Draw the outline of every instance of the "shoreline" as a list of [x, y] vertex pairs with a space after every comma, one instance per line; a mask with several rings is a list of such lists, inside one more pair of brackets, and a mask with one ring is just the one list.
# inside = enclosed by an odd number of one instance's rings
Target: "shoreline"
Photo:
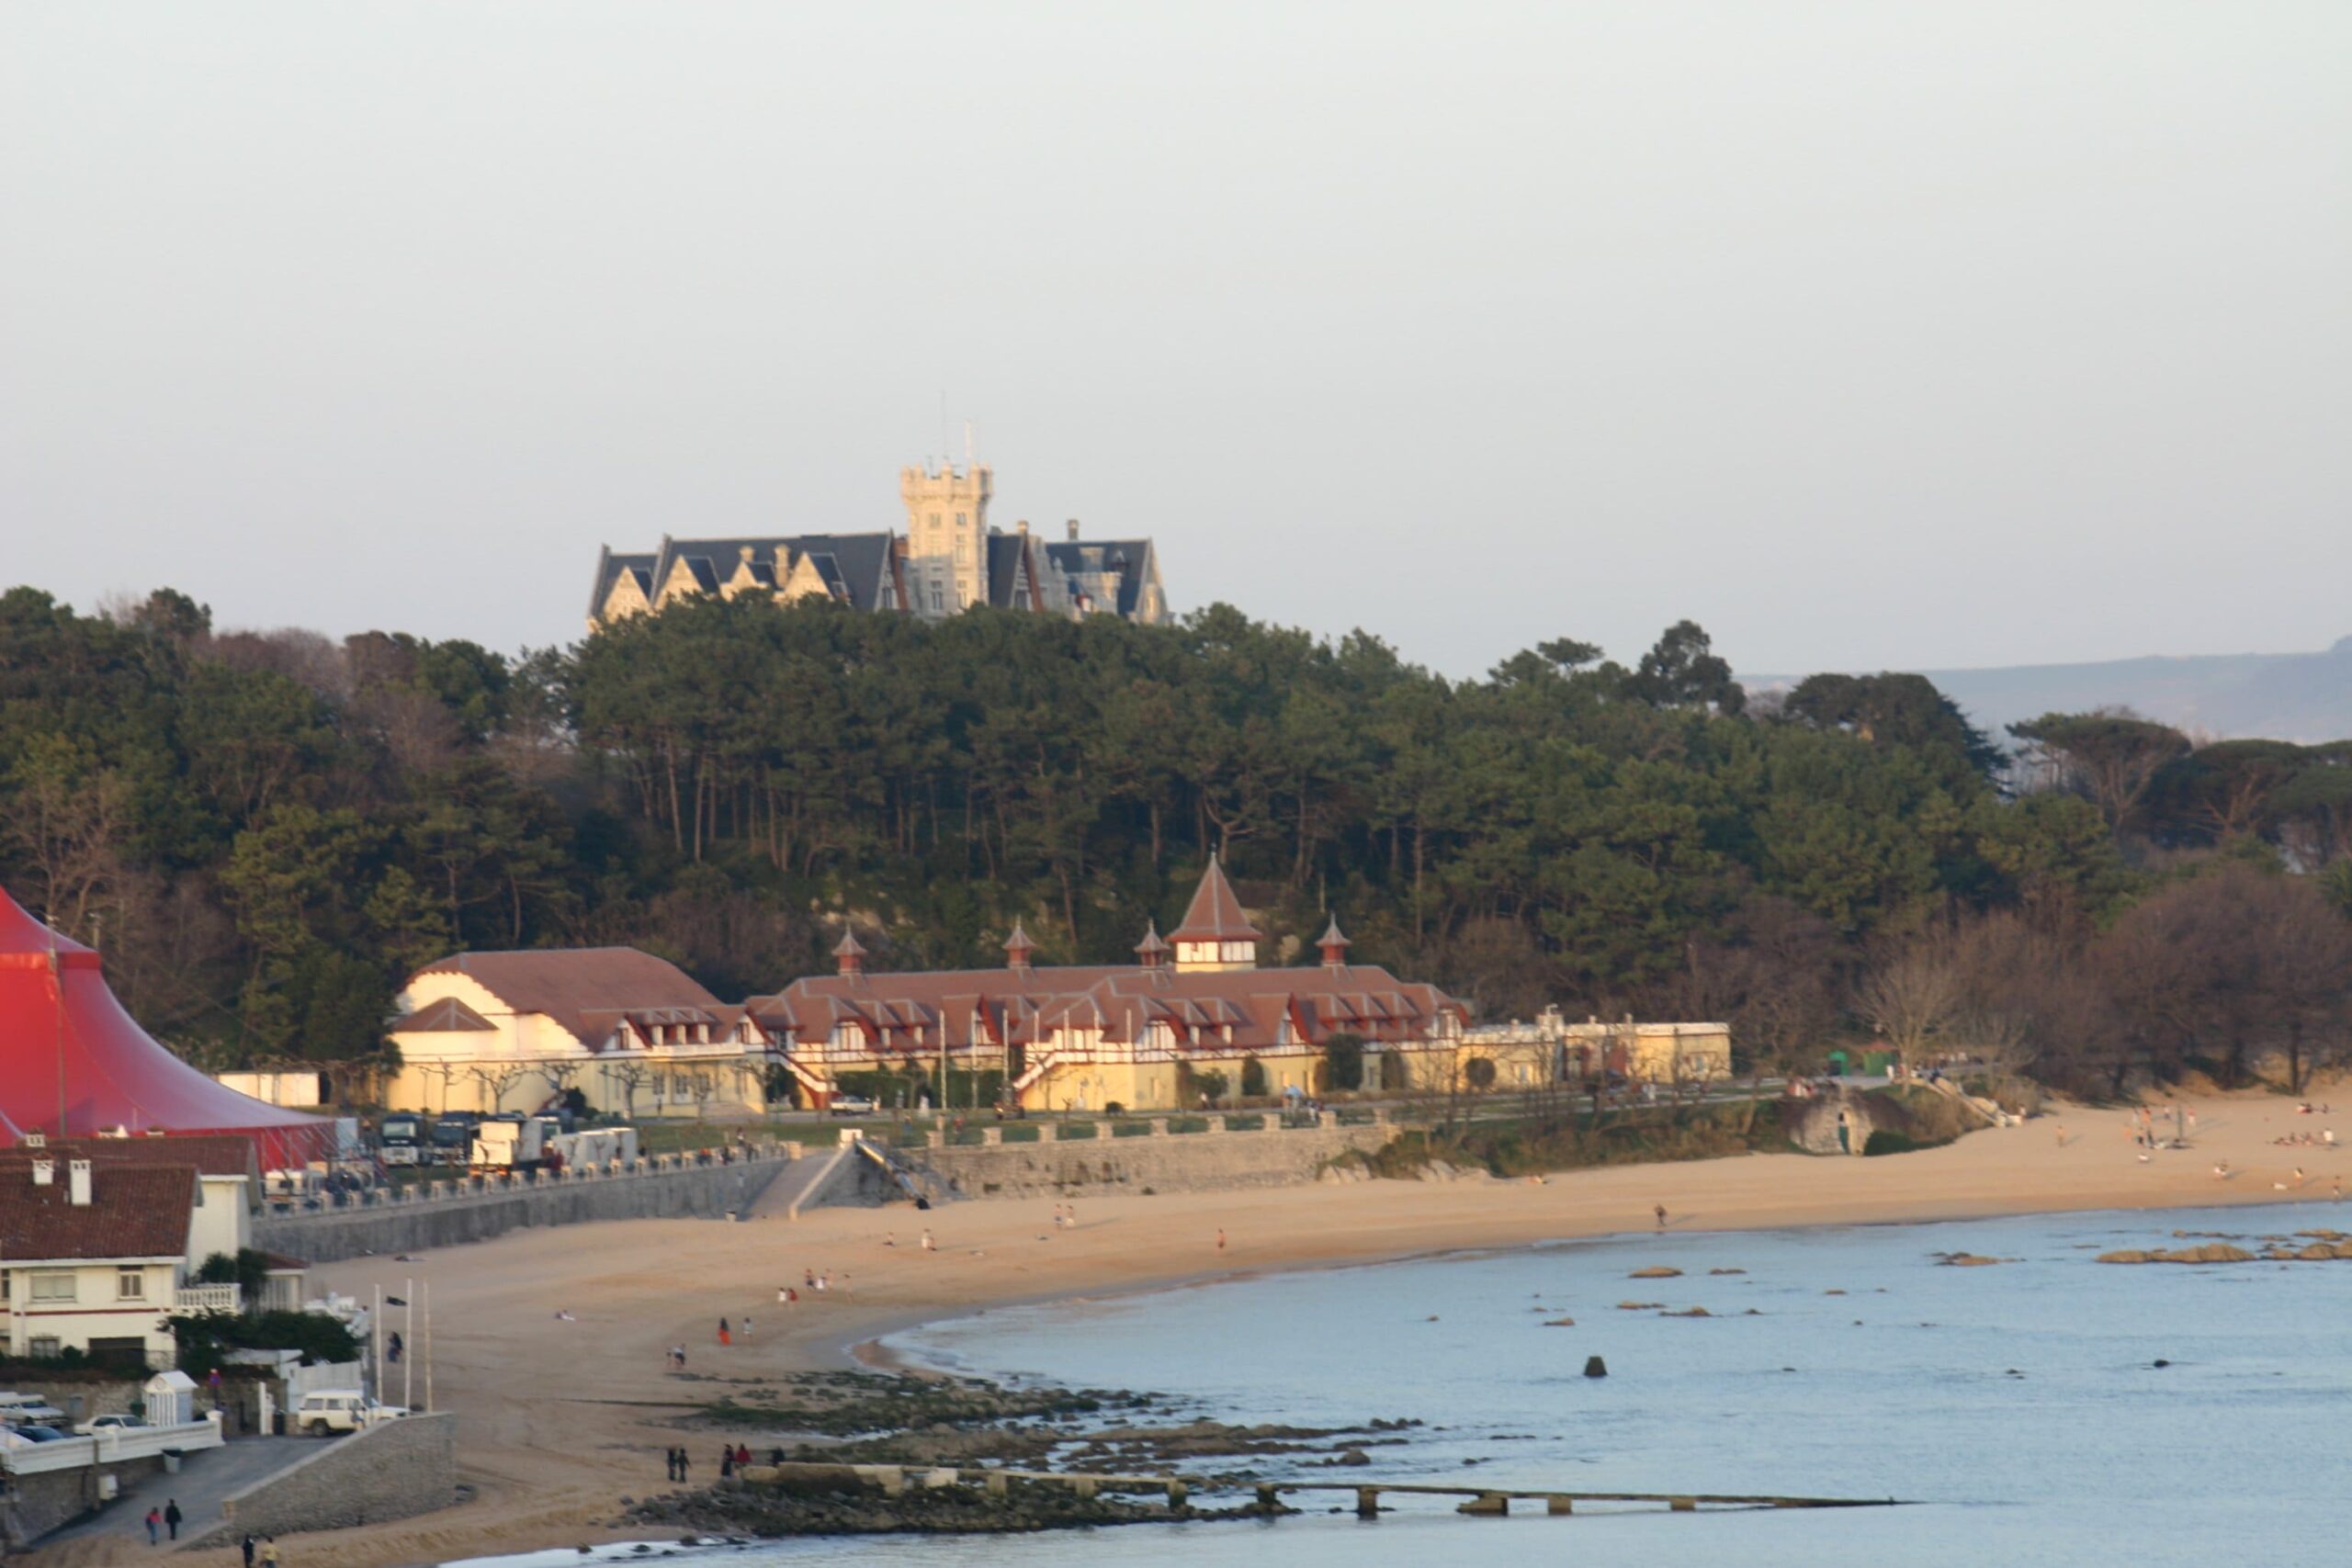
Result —
[[[747, 1383], [865, 1366], [858, 1350], [905, 1331], [1005, 1306], [1194, 1287], [1265, 1275], [1652, 1234], [1652, 1207], [1668, 1206], [1668, 1235], [1977, 1221], [2055, 1213], [2112, 1212], [2120, 1216], [2327, 1200], [2331, 1180], [2352, 1179], [2343, 1147], [2278, 1147], [2269, 1139], [2327, 1125], [2259, 1091], [2188, 1100], [2199, 1121], [2195, 1149], [2138, 1159], [2123, 1110], [2061, 1112], [1933, 1149], [1874, 1158], [1749, 1154], [1698, 1162], [1592, 1168], [1533, 1180], [1364, 1181], [1150, 1196], [1074, 1194], [1078, 1228], [1057, 1231], [1046, 1199], [969, 1201], [922, 1213], [907, 1208], [811, 1210], [795, 1223], [757, 1205], [741, 1223], [650, 1219], [522, 1232], [403, 1261], [368, 1257], [315, 1269], [312, 1287], [357, 1294], [431, 1281], [435, 1404], [459, 1415], [459, 1469], [474, 1500], [413, 1519], [299, 1538], [294, 1560], [386, 1568], [646, 1538], [643, 1528], [615, 1527], [622, 1497], [661, 1494], [665, 1447], [717, 1440], [693, 1416]], [[35, 1561], [57, 1568], [113, 1568], [146, 1559], [144, 1534], [127, 1517], [119, 1533], [41, 1552]], [[786, 1306], [775, 1292], [808, 1269], [831, 1273], [836, 1289]], [[192, 1568], [237, 1568], [233, 1548], [186, 1553]], [[2299, 1165], [2312, 1174], [2304, 1189], [2273, 1190]], [[721, 1316], [738, 1326], [732, 1347], [715, 1343]], [[688, 1347], [684, 1372], [669, 1369], [669, 1346]]]

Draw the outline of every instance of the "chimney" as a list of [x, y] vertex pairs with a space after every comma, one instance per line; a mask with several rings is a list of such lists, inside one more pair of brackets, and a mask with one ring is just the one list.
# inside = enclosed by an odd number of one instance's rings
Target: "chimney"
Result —
[[1080, 537], [1080, 520], [1075, 518], [1067, 519], [1067, 537], [1069, 542], [1077, 542]]
[[1025, 519], [1021, 519], [1016, 521], [1016, 531], [1019, 536], [1025, 537], [1029, 532], [1029, 522]]
[[91, 1204], [91, 1162], [84, 1158], [75, 1158], [69, 1162], [69, 1198], [72, 1206], [85, 1207]]
[[48, 1158], [37, 1158], [32, 1165], [33, 1182], [37, 1186], [50, 1186], [54, 1184], [54, 1161]]

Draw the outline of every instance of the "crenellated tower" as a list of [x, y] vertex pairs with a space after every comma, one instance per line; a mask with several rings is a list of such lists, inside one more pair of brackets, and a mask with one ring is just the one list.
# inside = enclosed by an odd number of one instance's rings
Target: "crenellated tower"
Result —
[[992, 495], [992, 471], [988, 466], [968, 462], [961, 470], [949, 462], [907, 468], [901, 469], [900, 491], [907, 514], [908, 584], [917, 613], [928, 618], [943, 616], [988, 600], [987, 509]]

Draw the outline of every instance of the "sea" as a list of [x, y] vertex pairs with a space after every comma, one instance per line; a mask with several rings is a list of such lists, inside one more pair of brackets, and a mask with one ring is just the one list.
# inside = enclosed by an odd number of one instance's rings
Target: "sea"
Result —
[[[1238, 1423], [1332, 1427], [1417, 1419], [1403, 1441], [1368, 1446], [1369, 1467], [1329, 1469], [1315, 1456], [1254, 1461], [1270, 1478], [1609, 1492], [1793, 1495], [1897, 1500], [1890, 1508], [1682, 1513], [1593, 1503], [1563, 1518], [1522, 1504], [1507, 1518], [1464, 1517], [1446, 1499], [1388, 1498], [1397, 1511], [1360, 1521], [1346, 1493], [1299, 1495], [1300, 1517], [998, 1537], [814, 1539], [681, 1552], [724, 1568], [1012, 1565], [1202, 1568], [1262, 1562], [1323, 1568], [1485, 1562], [1826, 1564], [2318, 1564], [2352, 1555], [2352, 1262], [2102, 1266], [2098, 1253], [2352, 1224], [2346, 1211], [2324, 1203], [2209, 1212], [2102, 1213], [1944, 1224], [1619, 1237], [1241, 1278], [1148, 1293], [1029, 1305], [928, 1325], [889, 1341], [902, 1357], [961, 1374], [1179, 1394], [1196, 1414]], [[502, 1568], [541, 1568], [649, 1554], [622, 1547], [492, 1560]], [[1956, 1252], [2006, 1260], [1971, 1268], [1939, 1261]], [[1658, 1264], [1682, 1270], [1673, 1279], [1630, 1278]]]

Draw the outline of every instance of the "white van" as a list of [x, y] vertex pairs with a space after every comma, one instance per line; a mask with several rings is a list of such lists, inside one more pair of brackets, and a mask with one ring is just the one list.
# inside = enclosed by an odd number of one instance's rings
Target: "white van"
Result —
[[356, 1431], [363, 1427], [409, 1414], [404, 1407], [372, 1404], [359, 1390], [322, 1390], [305, 1393], [288, 1417], [292, 1428], [318, 1438]]

